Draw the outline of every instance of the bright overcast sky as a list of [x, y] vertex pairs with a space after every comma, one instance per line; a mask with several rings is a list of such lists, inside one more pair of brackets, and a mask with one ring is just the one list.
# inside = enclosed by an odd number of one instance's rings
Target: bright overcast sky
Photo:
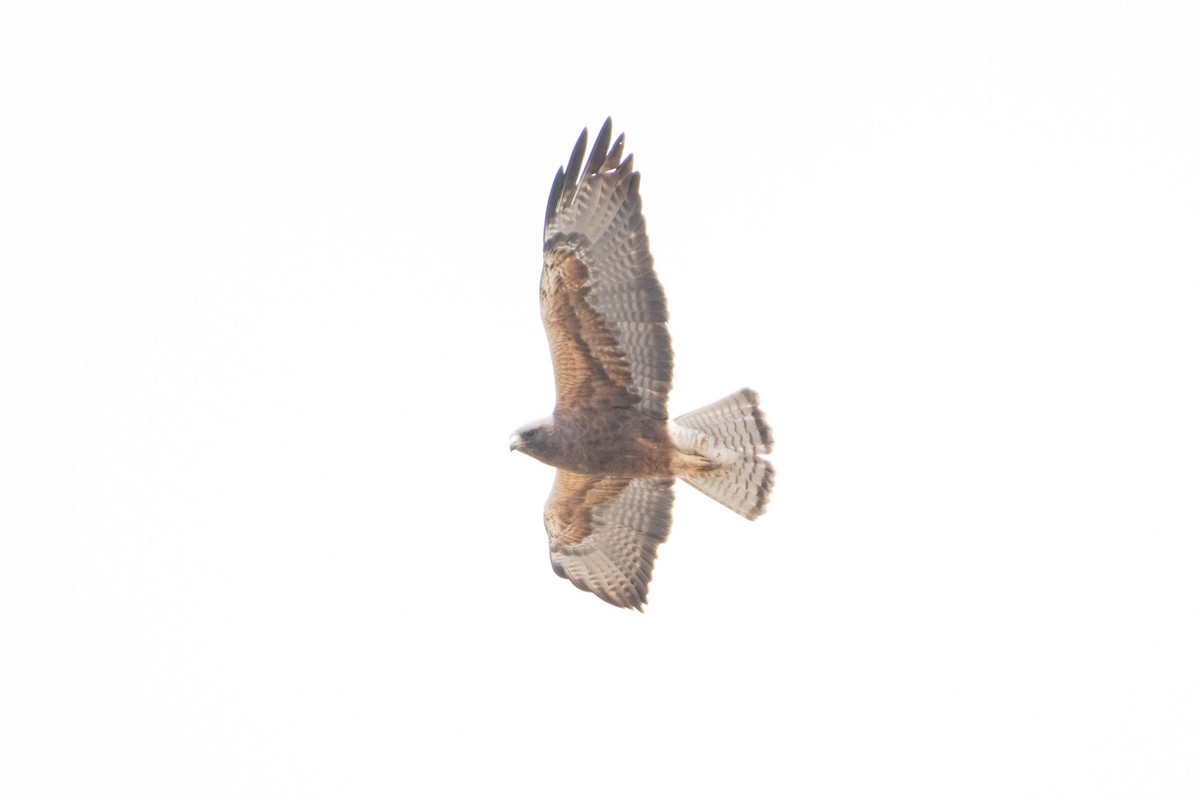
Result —
[[[10, 4], [0, 17], [0, 790], [4, 798], [1168, 798], [1200, 794], [1200, 55], [1200, 11], [1187, 2], [657, 4], [244, 3]], [[553, 407], [553, 381], [537, 307], [543, 213], [551, 179], [585, 125], [595, 132], [608, 114], [637, 158], [652, 250], [670, 303], [677, 369], [671, 410], [681, 414], [746, 385], [758, 390], [777, 437], [778, 482], [768, 514], [751, 524], [682, 484], [643, 615], [610, 607], [552, 574], [541, 516], [554, 471], [507, 449], [509, 432]]]

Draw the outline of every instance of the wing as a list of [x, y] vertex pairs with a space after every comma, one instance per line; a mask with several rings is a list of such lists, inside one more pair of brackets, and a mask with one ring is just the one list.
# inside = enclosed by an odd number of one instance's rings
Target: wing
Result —
[[645, 602], [657, 548], [667, 537], [670, 529], [673, 495], [671, 479], [622, 478], [611, 476], [583, 475], [559, 470], [545, 510], [545, 524], [549, 538], [551, 563], [555, 572], [581, 589], [592, 592], [613, 605], [640, 609]]
[[566, 169], [558, 171], [548, 201], [544, 234], [544, 265], [541, 282], [541, 307], [555, 371], [558, 409], [582, 411], [592, 408], [638, 408], [651, 417], [667, 419], [666, 400], [671, 386], [673, 360], [664, 292], [654, 273], [639, 195], [640, 174], [633, 171], [632, 155], [622, 161], [623, 133], [608, 150], [612, 119], [605, 121], [585, 166], [583, 158], [587, 140], [586, 128], [580, 136]]

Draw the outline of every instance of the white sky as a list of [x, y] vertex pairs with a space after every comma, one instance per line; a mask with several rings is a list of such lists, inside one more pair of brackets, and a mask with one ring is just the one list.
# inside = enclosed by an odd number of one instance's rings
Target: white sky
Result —
[[[0, 21], [0, 797], [13, 798], [655, 797], [962, 798], [1196, 797], [1200, 790], [1200, 158], [1200, 13], [1193, 3], [524, 4], [244, 3], [8, 4]], [[553, 472], [506, 449], [510, 430], [551, 410], [554, 389], [536, 299], [545, 194], [580, 130], [611, 116], [637, 158], [653, 252], [670, 302], [677, 363], [673, 410], [680, 414], [747, 384], [759, 390], [776, 433], [779, 480], [768, 515], [752, 525], [682, 485], [644, 615], [613, 609], [552, 575], [540, 515]]]

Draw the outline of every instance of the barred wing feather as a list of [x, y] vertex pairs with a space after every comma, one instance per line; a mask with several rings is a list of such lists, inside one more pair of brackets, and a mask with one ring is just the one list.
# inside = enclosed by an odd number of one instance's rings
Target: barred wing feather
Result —
[[544, 235], [544, 264], [541, 286], [542, 315], [552, 351], [558, 395], [557, 408], [571, 410], [610, 407], [633, 407], [656, 419], [667, 419], [667, 396], [671, 387], [673, 359], [667, 325], [668, 315], [663, 290], [653, 270], [639, 194], [640, 175], [633, 171], [632, 156], [621, 159], [625, 137], [620, 135], [610, 149], [611, 119], [606, 121], [585, 164], [583, 157], [587, 141], [586, 128], [580, 137], [565, 170], [559, 169], [548, 202]]

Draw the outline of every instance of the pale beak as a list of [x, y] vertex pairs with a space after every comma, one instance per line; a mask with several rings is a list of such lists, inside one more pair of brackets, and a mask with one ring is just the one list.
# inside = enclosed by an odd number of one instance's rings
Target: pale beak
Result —
[[515, 433], [510, 436], [509, 445], [510, 443], [510, 452], [514, 450], [519, 449], [521, 442], [521, 437]]

